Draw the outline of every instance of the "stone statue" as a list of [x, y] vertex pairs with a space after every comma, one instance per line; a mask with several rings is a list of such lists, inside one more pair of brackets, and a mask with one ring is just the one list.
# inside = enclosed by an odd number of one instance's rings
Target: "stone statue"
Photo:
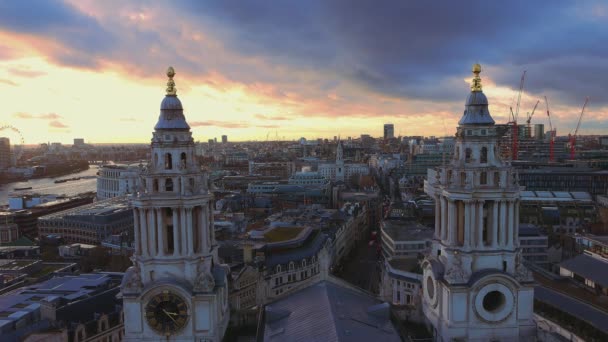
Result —
[[465, 270], [463, 266], [462, 259], [459, 253], [454, 253], [452, 262], [450, 268], [446, 272], [444, 276], [447, 281], [451, 283], [467, 283], [469, 276]]
[[204, 259], [197, 268], [198, 275], [197, 276], [194, 285], [194, 292], [212, 292], [215, 287], [215, 281], [213, 275], [209, 272], [204, 269]]
[[143, 286], [139, 268], [135, 265], [130, 267], [126, 272], [125, 277], [123, 281], [123, 292], [139, 292], [142, 290]]

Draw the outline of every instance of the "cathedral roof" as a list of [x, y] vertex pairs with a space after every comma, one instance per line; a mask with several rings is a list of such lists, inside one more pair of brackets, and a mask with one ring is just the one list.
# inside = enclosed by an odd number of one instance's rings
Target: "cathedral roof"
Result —
[[471, 92], [465, 104], [465, 110], [463, 115], [458, 124], [461, 125], [494, 125], [495, 123], [488, 109], [488, 99], [482, 91], [481, 81], [479, 74], [481, 71], [481, 66], [476, 63], [473, 67], [474, 78], [471, 87]]
[[166, 95], [161, 103], [159, 119], [154, 128], [156, 130], [189, 130], [190, 126], [186, 122], [181, 101], [177, 98], [175, 84], [173, 80], [175, 73], [174, 68], [170, 67], [169, 68], [166, 75], [170, 78], [167, 83]]

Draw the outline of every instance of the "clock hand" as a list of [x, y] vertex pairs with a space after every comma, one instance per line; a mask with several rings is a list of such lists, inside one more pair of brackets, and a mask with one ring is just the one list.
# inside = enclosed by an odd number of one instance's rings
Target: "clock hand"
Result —
[[163, 312], [176, 324], [177, 324], [176, 320], [172, 317], [172, 314], [175, 315], [174, 313], [167, 312], [166, 310], [162, 309]]

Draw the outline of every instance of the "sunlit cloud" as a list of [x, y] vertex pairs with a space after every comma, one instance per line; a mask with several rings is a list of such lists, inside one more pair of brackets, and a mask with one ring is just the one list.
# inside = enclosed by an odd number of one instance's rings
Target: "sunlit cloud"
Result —
[[208, 126], [218, 127], [225, 128], [246, 128], [250, 126], [251, 125], [243, 123], [229, 122], [216, 121], [210, 120], [212, 121], [198, 121], [190, 122], [189, 125], [193, 127]]
[[67, 128], [70, 127], [65, 124], [60, 122], [61, 121], [54, 120], [50, 122], [49, 121], [49, 126], [55, 128]]
[[[18, 2], [3, 2], [0, 11], [0, 91], [9, 99], [4, 108], [8, 113], [61, 113], [61, 118], [48, 118], [63, 126], [49, 132], [48, 125], [32, 125], [40, 114], [31, 117], [9, 116], [3, 120], [21, 129], [27, 141], [71, 141], [74, 134], [97, 141], [146, 141], [156, 121], [166, 79], [164, 75], [167, 65], [175, 66], [178, 92], [195, 137], [203, 141], [229, 130], [232, 140], [264, 139], [269, 128], [288, 138], [333, 136], [337, 134], [355, 136], [365, 133], [381, 137], [383, 122], [393, 122], [400, 134], [452, 135], [469, 91], [470, 65], [478, 60], [483, 66], [482, 79], [492, 115], [499, 124], [507, 122], [517, 94], [521, 71], [529, 70], [520, 108], [520, 121], [545, 94], [549, 99], [555, 126], [564, 134], [576, 121], [584, 96], [592, 97], [580, 132], [587, 133], [601, 132], [608, 118], [607, 77], [608, 69], [607, 50], [595, 42], [608, 40], [608, 25], [603, 19], [606, 6], [596, 0], [586, 4], [557, 0], [552, 7], [516, 0], [507, 7], [496, 3], [481, 7], [473, 4], [469, 6], [448, 2], [437, 8], [414, 2], [394, 2], [381, 7], [360, 2], [328, 2], [315, 0], [277, 5], [254, 1], [247, 6], [231, 2], [178, 1], [174, 3], [134, 1], [53, 0], [40, 2], [39, 6]], [[546, 116], [538, 109], [533, 122], [548, 125]]]

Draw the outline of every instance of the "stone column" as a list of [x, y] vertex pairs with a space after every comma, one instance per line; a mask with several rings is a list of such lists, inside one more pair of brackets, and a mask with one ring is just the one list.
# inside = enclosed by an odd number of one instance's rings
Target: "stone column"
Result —
[[142, 242], [140, 233], [141, 227], [139, 220], [139, 211], [138, 207], [133, 209], [134, 223], [134, 232], [135, 250], [135, 254], [140, 256], [142, 252], [141, 245]]
[[469, 250], [470, 248], [471, 232], [471, 228], [472, 230], [474, 226], [472, 223], [472, 210], [472, 201], [468, 200], [465, 200], [464, 203], [464, 238], [463, 245], [464, 249]]
[[148, 228], [150, 233], [152, 237], [151, 242], [151, 247], [150, 254], [154, 256], [158, 255], [158, 241], [159, 237], [157, 235], [156, 221], [156, 217], [154, 208], [150, 208], [152, 209], [147, 209], [148, 218], [149, 226]]
[[214, 226], [214, 222], [212, 204], [211, 202], [207, 202], [207, 205], [208, 215], [205, 217], [208, 218], [208, 226], [211, 227], [208, 231], [209, 233], [209, 248], [211, 248], [215, 243], [215, 232], [213, 228]]
[[214, 227], [210, 227], [209, 223], [206, 219], [209, 208], [208, 206], [201, 206], [201, 210], [199, 211], [199, 215], [198, 219], [201, 226], [201, 230], [199, 240], [200, 238], [200, 248], [202, 252], [207, 252], [210, 244], [208, 240], [209, 238], [208, 230]]
[[436, 239], [440, 239], [441, 237], [441, 207], [440, 203], [441, 199], [440, 196], [435, 196], [435, 229], [434, 238]]
[[483, 237], [484, 222], [483, 219], [483, 208], [484, 202], [482, 201], [478, 201], [477, 204], [477, 237], [478, 239], [477, 244], [478, 248], [482, 248], [486, 245], [485, 244]]
[[499, 221], [500, 213], [499, 209], [500, 201], [495, 201], [493, 202], [492, 211], [492, 229], [493, 233], [494, 231], [498, 232], [500, 230], [499, 225]]
[[149, 245], [148, 230], [149, 228], [147, 223], [146, 225], [146, 209], [137, 208], [137, 213], [139, 217], [140, 233], [140, 254], [146, 256], [149, 254]]
[[187, 239], [187, 243], [188, 247], [189, 255], [193, 253], [194, 253], [193, 229], [192, 216], [193, 212], [192, 208], [187, 208], [185, 209], [186, 213], [186, 221]]
[[180, 243], [182, 250], [182, 254], [189, 255], [190, 253], [187, 236], [186, 212], [185, 208], [181, 207], [180, 209], [179, 207], [180, 223], [180, 235], [181, 243]]
[[179, 211], [177, 207], [172, 207], [171, 210], [172, 210], [173, 232], [174, 251], [172, 255], [177, 256], [181, 253], [181, 235], [179, 231], [180, 227], [179, 222]]
[[441, 234], [440, 239], [443, 241], [447, 240], [448, 215], [447, 200], [445, 197], [440, 197], [441, 209]]
[[499, 231], [506, 229], [507, 222], [506, 209], [506, 202], [504, 201], [500, 201], [500, 221], [499, 226], [495, 227], [498, 229], [493, 231], [492, 241], [492, 245], [494, 248], [498, 247], [498, 235]]
[[180, 214], [181, 222], [184, 227], [186, 227], [186, 251], [187, 255], [191, 255], [192, 253], [192, 227], [189, 227], [186, 223], [186, 208], [180, 208]]
[[457, 227], [456, 206], [455, 201], [450, 199], [448, 205], [448, 221], [449, 219], [448, 227], [449, 243], [452, 245], [456, 244], [457, 240]]
[[166, 238], [164, 232], [164, 225], [162, 212], [162, 208], [155, 208], [154, 210], [156, 214], [157, 225], [158, 247], [158, 255], [162, 255], [162, 256], [166, 255], [165, 251], [166, 247]]
[[519, 246], [519, 238], [518, 240], [519, 232], [519, 220], [520, 204], [520, 200], [515, 200], [514, 205], [514, 230], [512, 236], [509, 238], [512, 239], [512, 243], [511, 247], [514, 246]]
[[506, 247], [510, 249], [513, 247], [514, 238], [515, 218], [515, 213], [514, 211], [515, 203], [512, 199], [508, 203], [508, 215], [509, 219], [507, 235], [508, 236], [507, 243]]

